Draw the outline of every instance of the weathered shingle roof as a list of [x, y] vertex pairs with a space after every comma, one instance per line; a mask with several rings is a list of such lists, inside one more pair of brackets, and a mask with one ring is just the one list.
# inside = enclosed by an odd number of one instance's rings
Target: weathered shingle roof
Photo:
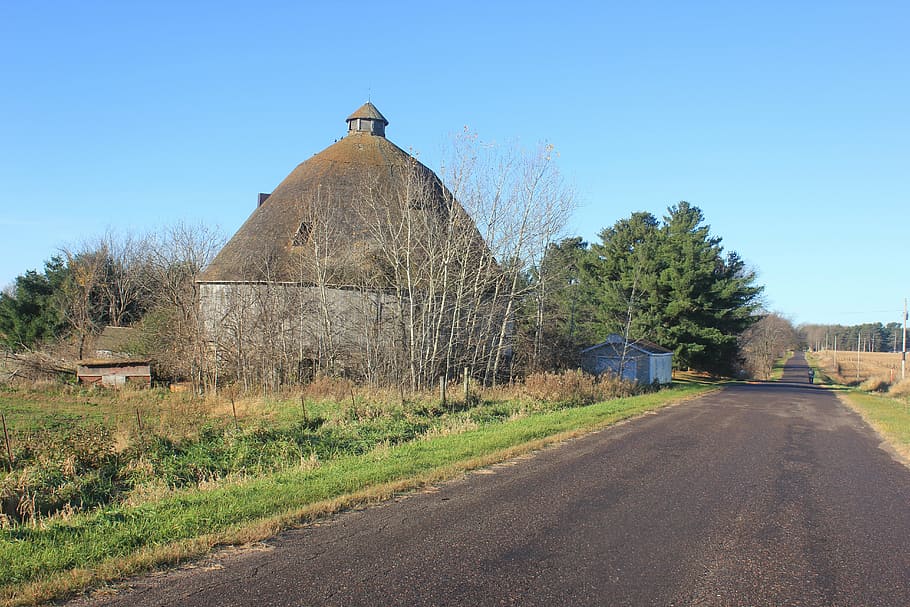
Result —
[[[487, 251], [471, 220], [433, 172], [383, 136], [363, 131], [351, 131], [342, 139], [297, 166], [255, 210], [202, 274], [199, 282], [229, 282], [270, 281], [315, 283], [314, 271], [322, 271], [321, 281], [338, 285], [358, 284], [366, 271], [375, 276], [378, 255], [375, 245], [376, 221], [395, 221], [394, 214], [403, 212], [437, 218], [446, 213], [455, 213], [459, 220], [469, 223], [474, 233], [478, 251]], [[386, 120], [370, 102], [355, 111], [352, 117]], [[313, 255], [323, 256], [317, 269]]]
[[368, 101], [349, 116], [346, 120], [349, 121], [359, 118], [378, 120], [382, 121], [386, 127], [389, 123], [389, 122], [372, 103]]

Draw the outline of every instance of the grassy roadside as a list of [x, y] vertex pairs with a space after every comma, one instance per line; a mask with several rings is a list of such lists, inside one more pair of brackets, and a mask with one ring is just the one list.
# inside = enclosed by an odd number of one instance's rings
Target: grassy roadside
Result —
[[827, 373], [820, 356], [816, 354], [810, 354], [806, 356], [810, 365], [815, 371], [815, 383], [837, 391], [837, 395], [843, 404], [858, 413], [904, 460], [910, 468], [910, 402], [904, 398], [869, 392], [847, 386], [837, 381]]
[[153, 567], [200, 556], [218, 544], [250, 542], [274, 534], [277, 530], [352, 506], [384, 499], [392, 494], [455, 476], [463, 471], [497, 462], [711, 390], [711, 386], [687, 385], [672, 390], [557, 411], [484, 426], [474, 430], [375, 449], [366, 454], [342, 458], [316, 468], [287, 471], [205, 491], [187, 490], [158, 501], [133, 507], [111, 507], [34, 528], [22, 527], [0, 531], [0, 597], [6, 605], [30, 604], [64, 596], [93, 585]]
[[840, 400], [854, 410], [888, 442], [906, 461], [910, 462], [910, 405], [907, 400], [853, 390], [838, 393]]

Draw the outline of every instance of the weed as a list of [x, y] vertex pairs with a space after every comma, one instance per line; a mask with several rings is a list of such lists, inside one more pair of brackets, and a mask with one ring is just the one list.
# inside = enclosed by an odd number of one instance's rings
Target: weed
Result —
[[870, 377], [862, 382], [859, 387], [860, 390], [867, 392], [887, 392], [890, 385], [888, 378], [880, 377]]
[[892, 385], [889, 390], [889, 395], [894, 396], [901, 397], [905, 397], [910, 396], [910, 378], [906, 378]]

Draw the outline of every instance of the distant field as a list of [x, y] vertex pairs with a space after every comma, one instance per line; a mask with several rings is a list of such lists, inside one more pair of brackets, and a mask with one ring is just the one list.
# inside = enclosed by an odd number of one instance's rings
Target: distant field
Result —
[[819, 369], [835, 383], [845, 385], [858, 385], [871, 378], [879, 378], [890, 381], [900, 381], [901, 353], [838, 351], [827, 350], [811, 353], [810, 359]]

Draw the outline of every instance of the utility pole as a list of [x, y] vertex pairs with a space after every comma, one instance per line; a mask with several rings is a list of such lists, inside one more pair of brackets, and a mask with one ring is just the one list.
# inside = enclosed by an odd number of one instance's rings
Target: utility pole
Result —
[[906, 365], [907, 343], [907, 327], [908, 315], [907, 300], [905, 297], [904, 305], [903, 336], [901, 366], [901, 378], [902, 380], [906, 378]]
[[856, 376], [856, 380], [859, 381], [860, 357], [861, 339], [862, 335], [860, 332], [858, 335], [857, 351]]

